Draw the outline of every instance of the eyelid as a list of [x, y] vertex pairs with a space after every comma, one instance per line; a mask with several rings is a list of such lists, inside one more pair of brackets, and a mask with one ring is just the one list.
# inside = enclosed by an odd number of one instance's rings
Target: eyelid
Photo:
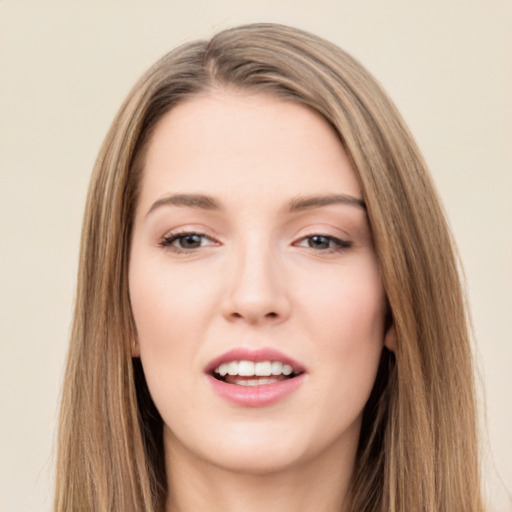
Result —
[[[168, 231], [161, 237], [158, 243], [161, 247], [177, 253], [183, 254], [196, 253], [199, 249], [210, 246], [217, 246], [222, 244], [217, 238], [206, 232], [208, 230], [194, 228], [185, 226]], [[175, 241], [188, 236], [192, 236], [195, 235], [208, 240], [212, 243], [202, 244], [197, 247], [187, 249], [173, 245]]]
[[[326, 233], [319, 231], [315, 231], [308, 234], [306, 234], [295, 240], [292, 245], [299, 247], [304, 247], [312, 251], [317, 253], [324, 254], [337, 253], [345, 251], [349, 249], [353, 246], [353, 242], [344, 238], [339, 237], [332, 234]], [[315, 237], [319, 237], [323, 238], [328, 239], [329, 242], [335, 242], [335, 247], [320, 248], [308, 247], [302, 243]]]
[[[178, 253], [197, 253], [201, 249], [214, 246], [224, 245], [217, 237], [211, 234], [209, 229], [204, 226], [197, 226], [189, 225], [187, 226], [181, 226], [167, 231], [158, 241], [158, 245], [165, 249]], [[309, 226], [308, 231], [295, 238], [291, 245], [292, 246], [305, 248], [312, 252], [320, 254], [339, 253], [347, 250], [353, 246], [353, 242], [344, 230], [342, 235], [334, 234], [333, 231], [342, 231], [338, 228], [331, 227]], [[193, 247], [181, 247], [174, 243], [179, 239], [194, 235], [202, 238], [200, 245]], [[310, 239], [316, 237], [321, 237], [327, 239], [329, 247], [319, 247], [309, 246], [305, 243]]]

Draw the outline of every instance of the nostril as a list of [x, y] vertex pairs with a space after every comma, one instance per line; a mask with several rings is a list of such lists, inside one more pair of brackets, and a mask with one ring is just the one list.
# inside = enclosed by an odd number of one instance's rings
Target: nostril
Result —
[[251, 324], [262, 322], [269, 322], [274, 323], [286, 319], [286, 311], [282, 311], [278, 308], [274, 307], [269, 307], [269, 304], [264, 305], [254, 304], [228, 304], [224, 306], [222, 312], [225, 318], [233, 322], [245, 321]]

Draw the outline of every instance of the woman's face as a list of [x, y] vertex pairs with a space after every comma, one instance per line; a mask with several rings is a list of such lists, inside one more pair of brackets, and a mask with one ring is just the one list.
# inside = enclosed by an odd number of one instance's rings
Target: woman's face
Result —
[[169, 456], [239, 471], [258, 472], [272, 471], [318, 461], [328, 453], [337, 457], [354, 457], [362, 412], [373, 385], [385, 337], [384, 327], [385, 297], [358, 180], [334, 131], [321, 116], [302, 106], [268, 96], [223, 92], [191, 98], [164, 116], [152, 136], [146, 156], [132, 242], [129, 276], [129, 289], [138, 338], [134, 356], [140, 355], [150, 393], [164, 421], [164, 442]]

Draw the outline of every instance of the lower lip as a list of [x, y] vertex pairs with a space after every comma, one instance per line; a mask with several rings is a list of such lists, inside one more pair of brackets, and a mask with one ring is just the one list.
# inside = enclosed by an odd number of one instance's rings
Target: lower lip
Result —
[[220, 397], [233, 404], [244, 407], [262, 407], [269, 406], [278, 402], [297, 389], [304, 381], [305, 374], [304, 373], [293, 378], [284, 380], [270, 384], [266, 384], [257, 386], [245, 386], [227, 383], [219, 380], [210, 375], [207, 376], [210, 383], [213, 389]]

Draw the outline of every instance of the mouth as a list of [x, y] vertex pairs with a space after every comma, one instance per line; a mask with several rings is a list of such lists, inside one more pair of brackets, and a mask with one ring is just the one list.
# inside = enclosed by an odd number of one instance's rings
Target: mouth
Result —
[[268, 386], [295, 379], [306, 372], [303, 365], [278, 350], [268, 347], [255, 349], [237, 348], [229, 351], [210, 362], [205, 369], [205, 373], [212, 377], [215, 381], [238, 386], [252, 387], [259, 386]]
[[211, 371], [211, 375], [217, 380], [230, 384], [249, 387], [271, 385], [285, 380], [289, 380], [295, 378], [303, 373], [301, 369], [279, 360], [269, 360], [262, 361], [240, 360], [232, 360], [221, 363]]
[[271, 348], [250, 349], [246, 348], [236, 348], [216, 358], [204, 369], [212, 389], [216, 395], [230, 404], [239, 407], [259, 408], [275, 405], [296, 392], [301, 388], [306, 378], [306, 369], [298, 362], [279, 351]]

